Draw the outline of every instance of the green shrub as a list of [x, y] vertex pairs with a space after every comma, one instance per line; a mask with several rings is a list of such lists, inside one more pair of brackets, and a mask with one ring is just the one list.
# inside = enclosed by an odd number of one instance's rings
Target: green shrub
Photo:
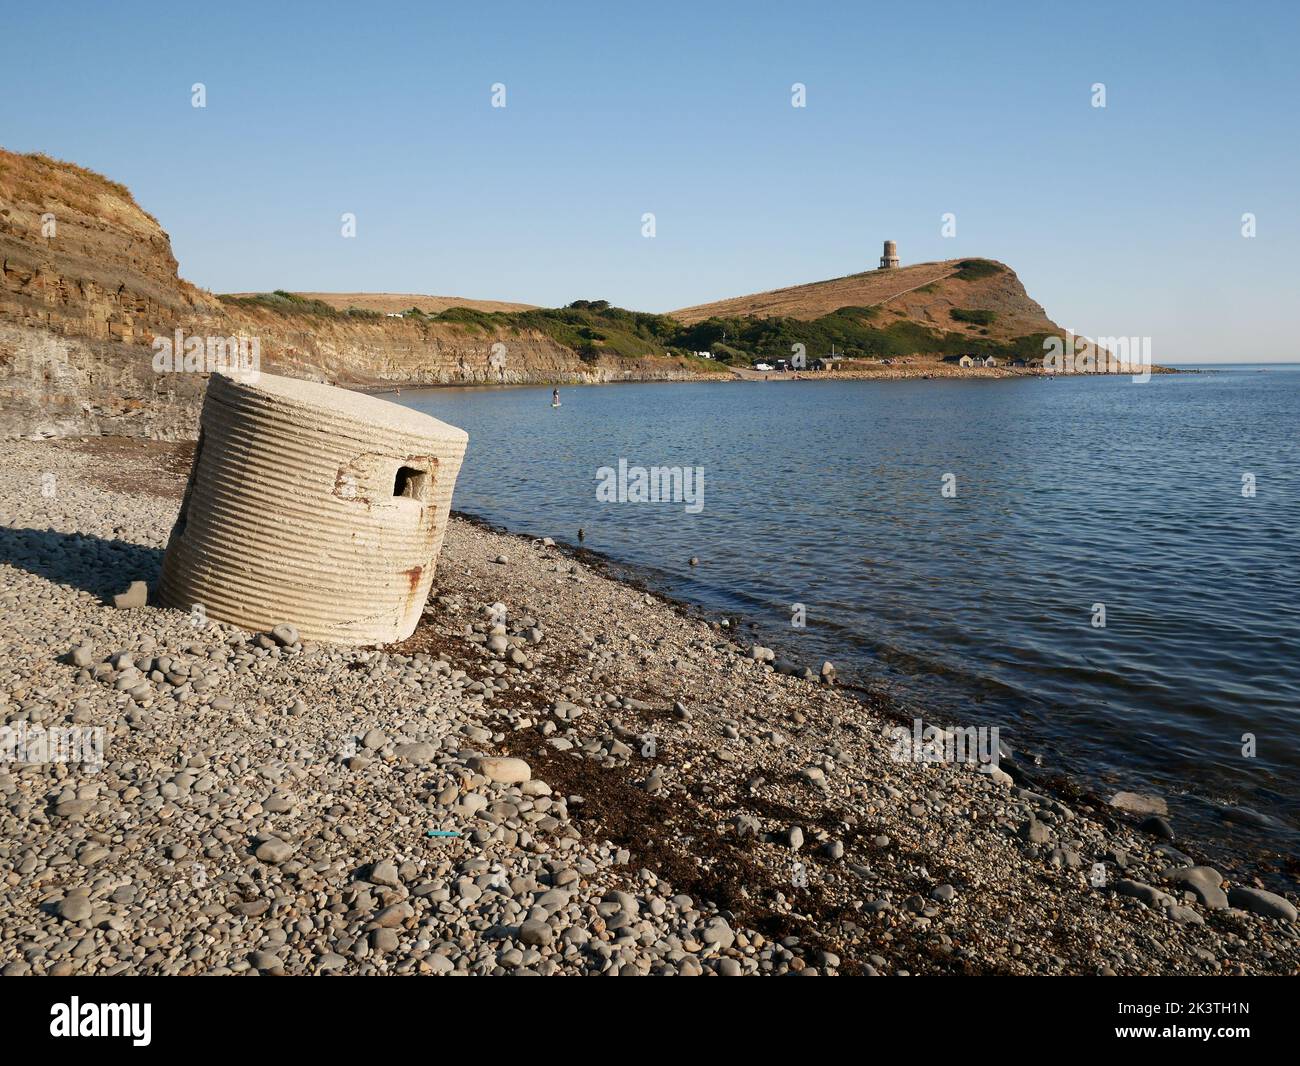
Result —
[[484, 331], [490, 331], [496, 324], [497, 313], [491, 313], [467, 307], [458, 306], [449, 308], [435, 315], [429, 316], [431, 320], [465, 326], [472, 329]]
[[262, 293], [244, 297], [222, 295], [218, 297], [222, 302], [236, 306], [265, 308], [284, 314], [302, 314], [320, 317], [338, 317], [343, 313], [324, 301], [306, 298], [284, 290], [276, 290], [271, 293]]
[[716, 360], [720, 361], [729, 365], [747, 366], [753, 361], [748, 353], [716, 341], [709, 349], [701, 348], [697, 350], [711, 350]]
[[988, 260], [980, 259], [962, 260], [958, 265], [954, 276], [960, 280], [969, 282], [997, 275], [1004, 270], [1000, 265]]

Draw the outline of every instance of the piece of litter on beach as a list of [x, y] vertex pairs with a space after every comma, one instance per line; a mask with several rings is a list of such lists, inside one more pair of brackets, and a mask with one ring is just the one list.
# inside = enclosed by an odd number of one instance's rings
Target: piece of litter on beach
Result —
[[429, 830], [426, 834], [431, 837], [460, 837], [459, 831]]

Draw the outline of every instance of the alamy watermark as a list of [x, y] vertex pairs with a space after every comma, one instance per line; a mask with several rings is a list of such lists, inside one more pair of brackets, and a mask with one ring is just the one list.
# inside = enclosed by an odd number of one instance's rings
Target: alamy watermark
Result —
[[1053, 336], [1044, 339], [1044, 371], [1056, 374], [1108, 373], [1113, 374], [1131, 374], [1133, 383], [1147, 383], [1151, 377], [1151, 337], [1105, 337], [1093, 339], [1071, 333], [1066, 337]]
[[103, 764], [105, 729], [101, 727], [57, 726], [47, 728], [20, 722], [12, 725], [0, 726], [0, 764], [15, 762], [37, 765], [53, 763], [80, 763], [95, 771], [99, 770]]
[[222, 373], [246, 375], [256, 375], [260, 370], [260, 338], [239, 336], [186, 336], [183, 329], [177, 328], [172, 336], [155, 336], [152, 346], [154, 351], [152, 366], [156, 373]]
[[619, 459], [617, 467], [601, 467], [596, 472], [596, 499], [602, 503], [683, 503], [685, 513], [698, 514], [704, 509], [704, 467], [658, 466], [629, 466], [627, 459]]
[[151, 1044], [151, 1003], [120, 1002], [116, 1003], [82, 1002], [78, 996], [72, 996], [68, 1002], [58, 1002], [51, 1005], [49, 1030], [51, 1037], [87, 1038], [91, 1037], [130, 1038], [133, 1046], [144, 1047]]
[[921, 719], [914, 719], [910, 730], [904, 726], [894, 726], [886, 731], [886, 739], [892, 743], [891, 757], [894, 762], [931, 763], [973, 763], [983, 772], [991, 772], [998, 768], [1000, 757], [999, 727], [971, 726], [946, 729], [932, 725], [926, 726]]

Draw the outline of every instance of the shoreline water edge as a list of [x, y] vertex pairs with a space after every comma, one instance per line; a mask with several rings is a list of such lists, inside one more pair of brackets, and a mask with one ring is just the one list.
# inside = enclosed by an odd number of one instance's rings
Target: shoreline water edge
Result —
[[[507, 532], [466, 515], [453, 517], [421, 624], [408, 640], [378, 649], [301, 643], [292, 629], [257, 635], [173, 609], [106, 606], [136, 579], [153, 585], [188, 470], [190, 446], [114, 438], [15, 442], [0, 507], [7, 674], [0, 701], [10, 738], [0, 770], [5, 877], [0, 953], [7, 973], [443, 973], [1284, 974], [1300, 970], [1293, 860], [1211, 855], [1135, 797], [1126, 810], [1021, 758], [998, 735], [934, 727], [870, 689], [848, 689], [817, 664], [791, 664], [696, 609], [638, 583], [628, 567], [583, 548]], [[94, 742], [35, 751], [28, 744], [39, 733]]]

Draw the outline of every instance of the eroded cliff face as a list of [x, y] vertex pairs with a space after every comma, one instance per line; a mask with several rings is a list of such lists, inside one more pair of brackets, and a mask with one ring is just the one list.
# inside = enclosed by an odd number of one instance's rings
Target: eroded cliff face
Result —
[[671, 358], [619, 359], [604, 357], [589, 363], [541, 333], [495, 332], [461, 325], [392, 318], [333, 318], [227, 304], [180, 278], [168, 235], [122, 186], [73, 164], [0, 150], [0, 436], [122, 434], [172, 440], [194, 436], [207, 373], [157, 371], [154, 343], [156, 337], [256, 337], [262, 368], [273, 373], [362, 387], [450, 384], [511, 384], [685, 379], [697, 376], [682, 362]]

